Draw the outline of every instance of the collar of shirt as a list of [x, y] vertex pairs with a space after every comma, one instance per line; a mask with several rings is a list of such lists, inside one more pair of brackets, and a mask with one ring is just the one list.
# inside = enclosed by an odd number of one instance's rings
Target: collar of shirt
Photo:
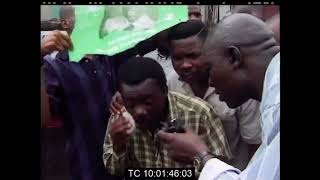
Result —
[[176, 102], [173, 101], [175, 101], [170, 93], [168, 93], [168, 97], [169, 113], [169, 118], [166, 120], [169, 121], [175, 119], [177, 119], [179, 115], [177, 105], [176, 107]]
[[[180, 85], [182, 89], [184, 89], [188, 95], [193, 95], [194, 97], [194, 93], [190, 85], [187, 83], [181, 80], [179, 76], [179, 79], [178, 79], [181, 83]], [[209, 96], [215, 93], [215, 88], [213, 87], [208, 87], [207, 92], [206, 90], [205, 96], [201, 99], [207, 100]]]

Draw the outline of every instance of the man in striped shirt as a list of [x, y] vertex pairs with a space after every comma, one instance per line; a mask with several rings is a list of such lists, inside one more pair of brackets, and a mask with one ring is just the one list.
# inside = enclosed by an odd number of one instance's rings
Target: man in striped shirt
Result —
[[[127, 130], [133, 125], [123, 118], [118, 118], [114, 115], [110, 118], [105, 137], [103, 157], [105, 166], [108, 172], [114, 175], [123, 175], [125, 168], [131, 167], [138, 168], [168, 168], [193, 167], [192, 159], [182, 159], [178, 162], [169, 157], [170, 150], [166, 149], [163, 144], [155, 135], [157, 131], [161, 128], [161, 124], [165, 124], [173, 120], [185, 127], [186, 131], [193, 131], [201, 137], [209, 151], [218, 156], [230, 159], [232, 156], [221, 121], [210, 106], [206, 102], [199, 98], [186, 96], [178, 93], [169, 92], [166, 83], [166, 78], [163, 70], [157, 62], [150, 58], [136, 57], [131, 59], [120, 67], [118, 76], [119, 90], [125, 107], [137, 124], [134, 132], [129, 134]], [[202, 144], [199, 148], [203, 148]]]

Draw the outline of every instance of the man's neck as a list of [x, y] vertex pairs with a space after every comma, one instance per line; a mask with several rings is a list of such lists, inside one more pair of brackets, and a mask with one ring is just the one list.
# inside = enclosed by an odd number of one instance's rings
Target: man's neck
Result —
[[199, 97], [200, 98], [204, 98], [205, 95], [209, 87], [208, 83], [208, 79], [204, 79], [202, 80], [196, 81], [189, 84], [195, 96]]

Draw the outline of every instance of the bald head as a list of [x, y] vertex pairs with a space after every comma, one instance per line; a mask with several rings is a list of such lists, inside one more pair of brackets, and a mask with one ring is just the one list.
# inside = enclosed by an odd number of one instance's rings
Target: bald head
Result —
[[60, 9], [59, 16], [60, 14], [60, 19], [62, 23], [62, 25], [64, 29], [65, 30], [70, 34], [72, 31], [74, 27], [75, 19], [75, 10], [73, 6], [69, 6], [67, 5], [65, 6], [61, 6]]
[[207, 51], [216, 47], [219, 48], [226, 48], [230, 46], [235, 46], [241, 48], [245, 50], [254, 50], [256, 51], [261, 50], [267, 46], [275, 45], [277, 43], [273, 37], [273, 33], [271, 30], [264, 22], [253, 16], [248, 14], [239, 13], [237, 14], [233, 14], [227, 17], [217, 24], [214, 31], [211, 31], [208, 36], [207, 40], [204, 46], [204, 50]]
[[260, 101], [262, 96], [262, 92], [264, 77], [268, 65], [272, 59], [280, 50], [280, 46], [278, 46], [271, 30], [265, 23], [252, 15], [240, 13], [236, 13], [227, 17], [217, 24], [214, 32], [209, 32], [206, 42], [204, 44], [204, 53], [203, 57], [210, 65], [210, 85], [216, 88], [217, 93], [220, 94], [220, 99], [224, 99], [230, 108], [235, 108], [246, 102], [248, 99], [252, 98]]
[[63, 6], [61, 6], [60, 9], [59, 13], [60, 19], [68, 19], [73, 17], [74, 15], [74, 11], [75, 11], [73, 6], [65, 5]]
[[232, 13], [243, 13], [250, 14], [262, 20], [263, 20], [263, 5], [237, 5], [233, 8]]

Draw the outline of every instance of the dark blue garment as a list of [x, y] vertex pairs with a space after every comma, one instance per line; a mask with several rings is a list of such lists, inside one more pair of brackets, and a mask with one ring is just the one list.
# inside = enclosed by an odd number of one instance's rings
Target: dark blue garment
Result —
[[66, 149], [69, 160], [70, 174], [73, 180], [106, 180], [115, 178], [107, 173], [103, 164], [102, 156], [104, 139], [107, 125], [110, 114], [108, 110], [111, 99], [116, 90], [116, 71], [121, 60], [112, 57], [96, 55], [93, 60], [83, 59], [78, 63], [68, 61], [68, 54], [65, 52], [57, 55], [56, 60], [45, 60], [43, 68], [50, 104], [52, 114], [63, 118], [63, 122], [66, 133]]

